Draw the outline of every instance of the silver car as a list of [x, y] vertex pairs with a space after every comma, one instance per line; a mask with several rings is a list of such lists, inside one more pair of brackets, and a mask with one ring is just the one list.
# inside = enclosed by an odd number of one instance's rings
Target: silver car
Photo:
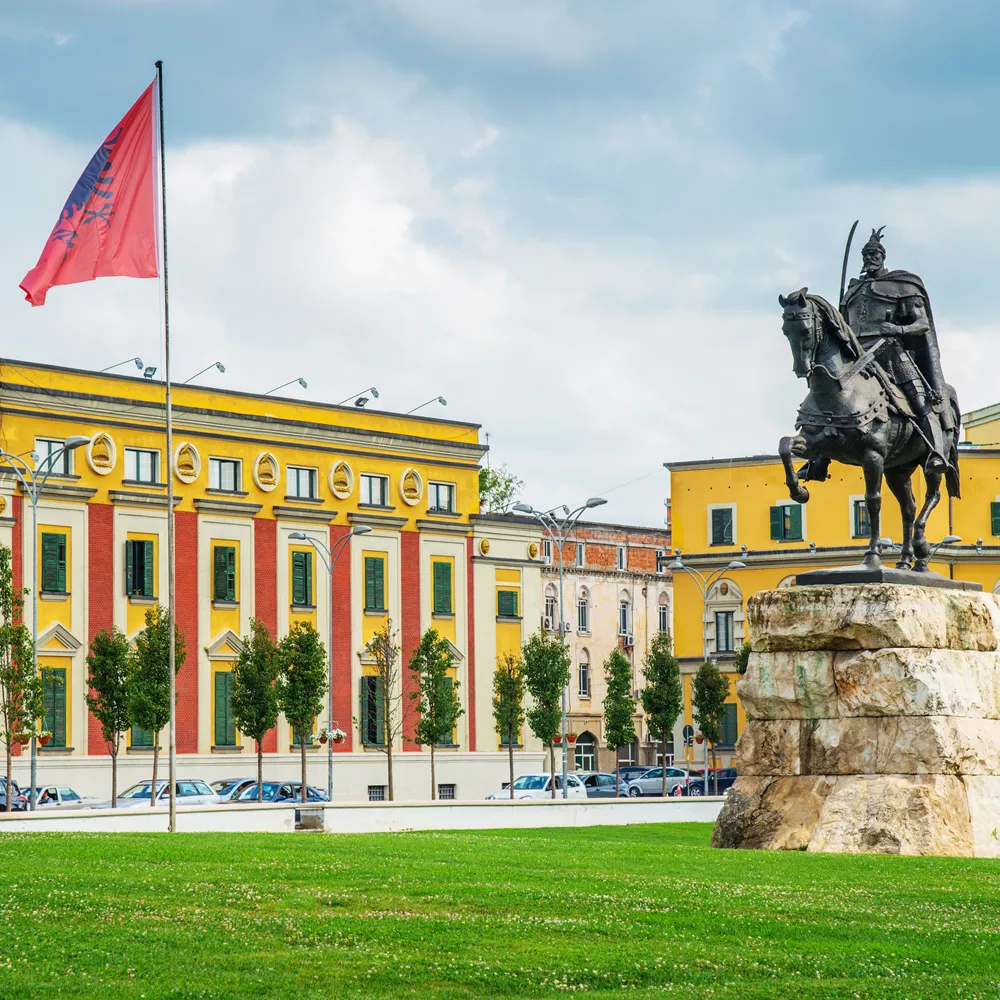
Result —
[[84, 796], [70, 786], [41, 786], [36, 788], [36, 810], [57, 809], [61, 811], [93, 807], [102, 800], [94, 796]]
[[248, 788], [257, 784], [257, 778], [233, 778], [221, 779], [211, 782], [212, 789], [218, 795], [221, 802], [233, 802]]
[[[616, 798], [615, 783], [615, 777], [614, 773], [590, 772], [577, 772], [577, 777], [583, 782], [588, 798]], [[627, 796], [628, 792], [627, 782], [619, 778], [618, 785], [618, 797]]]
[[[634, 798], [644, 796], [661, 796], [663, 792], [663, 783], [664, 767], [653, 767], [628, 784], [628, 796]], [[691, 781], [689, 772], [683, 769], [674, 767], [666, 767], [666, 795], [675, 795], [679, 786], [682, 794], [687, 792]]]
[[[196, 779], [179, 779], [176, 783], [176, 800], [178, 806], [213, 804], [220, 802], [219, 797], [206, 782]], [[131, 808], [139, 806], [149, 807], [152, 784], [150, 779], [131, 786], [117, 798], [117, 808]], [[168, 781], [157, 781], [156, 806], [166, 806], [169, 800]], [[92, 805], [92, 808], [111, 808], [111, 800]]]

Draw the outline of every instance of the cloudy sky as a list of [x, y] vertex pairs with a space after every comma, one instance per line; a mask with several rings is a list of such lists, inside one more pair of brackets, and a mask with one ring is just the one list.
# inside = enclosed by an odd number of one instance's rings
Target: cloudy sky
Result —
[[844, 241], [852, 220], [861, 218], [851, 272], [870, 227], [885, 224], [889, 266], [920, 272], [932, 296], [947, 375], [966, 410], [1000, 401], [995, 276], [1000, 270], [999, 4], [883, 1], [813, 3], [622, 0], [4, 0], [0, 10], [0, 186], [6, 195], [0, 242], [0, 324], [4, 356], [99, 369], [136, 353], [152, 364], [159, 358], [157, 282], [116, 279], [54, 289], [45, 307], [30, 309], [19, 290], [81, 168], [165, 60], [172, 323], [178, 379], [220, 358], [228, 368], [218, 385], [258, 391], [302, 374], [309, 398], [333, 402], [374, 383], [386, 409], [405, 410], [439, 393], [449, 400], [442, 415], [483, 424], [495, 463], [506, 463], [526, 480], [525, 498], [545, 506], [605, 493], [607, 520], [659, 525], [668, 488], [663, 461], [773, 452], [805, 390], [792, 376], [776, 296], [804, 285], [835, 300]]

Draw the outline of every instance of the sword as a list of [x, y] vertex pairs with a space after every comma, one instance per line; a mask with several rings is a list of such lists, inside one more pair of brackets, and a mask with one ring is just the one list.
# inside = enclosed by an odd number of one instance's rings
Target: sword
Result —
[[840, 289], [840, 296], [838, 302], [838, 307], [845, 320], [847, 318], [843, 311], [846, 282], [846, 276], [848, 265], [849, 255], [854, 233], [855, 233], [859, 220], [855, 220], [850, 230], [844, 251]]

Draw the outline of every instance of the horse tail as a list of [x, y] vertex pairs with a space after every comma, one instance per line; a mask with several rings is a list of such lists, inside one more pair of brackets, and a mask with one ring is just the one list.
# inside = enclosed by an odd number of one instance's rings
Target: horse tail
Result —
[[948, 443], [948, 467], [945, 473], [946, 486], [949, 497], [960, 499], [960, 477], [958, 468], [959, 446], [961, 427], [961, 414], [956, 393], [953, 387], [947, 385], [948, 395], [946, 405], [950, 408], [952, 425], [950, 437]]

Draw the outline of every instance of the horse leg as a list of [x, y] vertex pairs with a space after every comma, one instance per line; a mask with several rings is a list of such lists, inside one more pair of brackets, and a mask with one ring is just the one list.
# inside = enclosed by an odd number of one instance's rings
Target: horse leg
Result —
[[807, 488], [801, 485], [797, 477], [792, 461], [793, 454], [804, 456], [807, 446], [805, 439], [800, 434], [793, 437], [786, 436], [779, 440], [779, 452], [785, 471], [786, 484], [789, 490], [790, 498], [799, 503], [806, 503], [809, 499], [809, 492]]
[[885, 479], [890, 489], [897, 500], [901, 509], [903, 537], [899, 560], [896, 564], [897, 569], [912, 569], [913, 553], [913, 528], [916, 511], [916, 506], [911, 484], [914, 466], [904, 468], [900, 467], [885, 471]]
[[926, 490], [925, 501], [914, 523], [914, 542], [913, 547], [916, 558], [913, 568], [915, 572], [928, 570], [928, 561], [930, 554], [930, 545], [925, 536], [926, 524], [930, 514], [937, 505], [940, 499], [941, 472], [925, 472]]
[[870, 448], [863, 454], [862, 465], [866, 490], [866, 503], [870, 528], [870, 540], [868, 549], [862, 562], [866, 567], [875, 568], [881, 566], [880, 549], [881, 525], [881, 492], [884, 458], [881, 453]]

